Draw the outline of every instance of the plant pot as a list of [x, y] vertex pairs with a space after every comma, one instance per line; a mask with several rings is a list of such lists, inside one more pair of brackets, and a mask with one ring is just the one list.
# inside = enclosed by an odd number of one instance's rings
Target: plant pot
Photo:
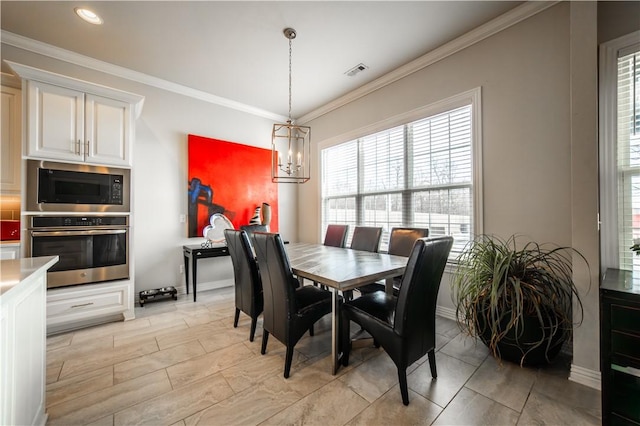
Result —
[[[519, 364], [530, 366], [536, 366], [550, 363], [558, 354], [566, 339], [562, 339], [562, 330], [558, 329], [553, 335], [549, 335], [550, 330], [546, 331], [546, 336], [537, 317], [532, 315], [524, 315], [522, 319], [524, 327], [517, 333], [515, 328], [510, 329], [502, 339], [496, 344], [499, 358], [505, 360]], [[480, 339], [490, 348], [491, 334], [490, 329], [484, 327], [484, 323], [485, 319], [484, 315], [480, 315], [477, 322]], [[508, 322], [508, 316], [501, 321], [500, 329], [504, 330]], [[536, 347], [534, 347], [541, 339], [545, 339], [543, 343]]]

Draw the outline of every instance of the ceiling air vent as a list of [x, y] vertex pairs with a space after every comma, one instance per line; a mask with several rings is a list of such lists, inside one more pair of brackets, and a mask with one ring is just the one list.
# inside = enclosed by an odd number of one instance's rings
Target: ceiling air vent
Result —
[[364, 71], [370, 67], [364, 65], [362, 62], [344, 73], [348, 76], [352, 77], [361, 72]]

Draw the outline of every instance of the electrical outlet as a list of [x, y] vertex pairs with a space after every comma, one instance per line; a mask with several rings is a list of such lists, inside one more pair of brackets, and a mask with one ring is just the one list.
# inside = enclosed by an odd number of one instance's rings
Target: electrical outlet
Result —
[[186, 223], [186, 216], [185, 214], [181, 214], [180, 213], [179, 218], [180, 223]]
[[182, 265], [179, 265], [179, 273], [182, 274], [184, 273], [184, 265], [180, 264]]

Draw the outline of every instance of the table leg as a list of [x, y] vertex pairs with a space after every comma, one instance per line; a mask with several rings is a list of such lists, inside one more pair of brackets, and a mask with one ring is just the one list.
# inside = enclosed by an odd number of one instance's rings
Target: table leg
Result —
[[197, 271], [197, 258], [196, 256], [193, 260], [192, 265], [192, 270], [193, 268], [192, 274], [193, 294], [193, 298], [195, 303], [196, 301], [196, 291]]
[[385, 293], [389, 295], [393, 295], [394, 285], [394, 277], [385, 279]]
[[184, 261], [185, 273], [186, 293], [189, 294], [189, 260], [190, 260], [189, 256], [185, 255], [184, 256]]
[[332, 298], [332, 314], [331, 312], [332, 319], [331, 323], [332, 337], [332, 374], [336, 376], [339, 363], [339, 343], [338, 345], [339, 331], [338, 329], [339, 325], [339, 297], [337, 289], [331, 288]]

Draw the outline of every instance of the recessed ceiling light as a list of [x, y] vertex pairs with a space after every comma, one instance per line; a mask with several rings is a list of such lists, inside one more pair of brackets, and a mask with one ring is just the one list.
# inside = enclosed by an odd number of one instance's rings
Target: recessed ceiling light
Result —
[[92, 24], [99, 25], [103, 23], [102, 18], [92, 11], [88, 9], [78, 7], [74, 9], [74, 10], [77, 15], [84, 20]]

